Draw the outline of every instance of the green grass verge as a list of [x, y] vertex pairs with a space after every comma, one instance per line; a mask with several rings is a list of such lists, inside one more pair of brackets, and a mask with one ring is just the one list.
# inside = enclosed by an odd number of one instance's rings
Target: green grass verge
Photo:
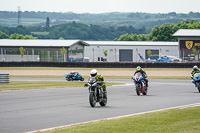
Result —
[[65, 76], [63, 75], [10, 75], [10, 78], [61, 78], [65, 79]]
[[195, 107], [180, 109], [174, 109], [145, 114], [132, 116], [131, 117], [121, 118], [109, 120], [104, 120], [96, 122], [91, 122], [86, 124], [82, 124], [74, 126], [58, 129], [47, 131], [49, 133], [175, 133], [173, 132], [180, 133], [199, 133], [200, 129], [200, 107], [198, 106], [199, 107]]
[[191, 80], [190, 76], [149, 76], [148, 79], [171, 79], [184, 80]]
[[[65, 78], [64, 74], [63, 76], [57, 75], [56, 75], [10, 75], [11, 78]], [[149, 76], [148, 79], [177, 79], [188, 80], [192, 79], [188, 76]], [[102, 76], [106, 79], [104, 80], [109, 79], [131, 79], [131, 76]], [[89, 76], [83, 76], [86, 80], [88, 77]], [[86, 77], [87, 77], [86, 79], [85, 77]]]
[[[60, 82], [44, 81], [11, 81], [10, 84], [1, 84], [0, 87], [0, 91], [11, 90], [17, 90], [34, 89], [40, 89], [55, 88], [59, 88], [76, 87], [83, 87], [86, 82], [75, 82], [77, 81], [71, 82], [68, 81], [64, 82]], [[107, 86], [118, 85], [123, 85], [123, 83], [106, 83]]]
[[[1, 67], [0, 69], [3, 70], [68, 70], [72, 71], [73, 69], [73, 71], [84, 70], [89, 70], [96, 69], [100, 71], [101, 70], [114, 71], [118, 70], [119, 71], [123, 71], [125, 70], [130, 71], [128, 70], [133, 71], [135, 71], [135, 68], [74, 68], [58, 67]], [[145, 71], [192, 71], [192, 68], [144, 68]]]

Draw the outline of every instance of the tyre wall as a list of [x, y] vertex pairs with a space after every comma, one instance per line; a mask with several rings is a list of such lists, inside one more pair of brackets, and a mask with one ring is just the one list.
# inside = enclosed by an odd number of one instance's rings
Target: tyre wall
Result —
[[60, 63], [56, 62], [0, 62], [0, 67], [76, 67], [93, 68], [134, 68], [138, 66], [140, 66], [144, 68], [191, 68], [195, 65], [199, 66], [200, 68], [200, 62], [196, 63], [192, 62], [188, 63], [122, 63], [104, 62], [64, 62]]

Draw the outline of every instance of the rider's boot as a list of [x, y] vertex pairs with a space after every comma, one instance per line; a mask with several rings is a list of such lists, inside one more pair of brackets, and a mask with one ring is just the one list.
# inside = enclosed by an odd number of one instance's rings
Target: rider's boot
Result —
[[148, 82], [146, 82], [146, 87], [150, 87], [148, 85]]

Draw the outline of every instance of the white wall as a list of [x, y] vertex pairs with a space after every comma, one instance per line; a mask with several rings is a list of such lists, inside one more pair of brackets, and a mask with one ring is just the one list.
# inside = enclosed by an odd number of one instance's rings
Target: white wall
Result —
[[133, 50], [133, 62], [135, 62], [139, 61], [139, 58], [138, 53], [140, 53], [145, 59], [145, 50], [151, 49], [152, 50], [159, 50], [160, 55], [169, 55], [178, 57], [179, 54], [178, 45], [174, 45], [170, 46], [169, 45], [163, 46], [164, 45], [155, 46], [151, 45], [147, 46], [146, 45], [138, 46], [140, 45], [128, 46], [119, 46], [115, 45], [111, 46], [100, 45], [98, 46], [93, 45], [89, 46], [85, 46], [84, 55], [85, 57], [89, 57], [92, 61], [97, 62], [98, 62], [98, 57], [105, 57], [103, 53], [103, 50], [107, 50], [108, 52], [107, 58], [107, 62], [119, 62], [119, 51], [120, 49], [124, 49]]
[[21, 55], [2, 55], [4, 56], [0, 56], [0, 62], [12, 62], [16, 61], [14, 62], [28, 61], [36, 61], [36, 62], [40, 61], [39, 55], [24, 55], [22, 59]]

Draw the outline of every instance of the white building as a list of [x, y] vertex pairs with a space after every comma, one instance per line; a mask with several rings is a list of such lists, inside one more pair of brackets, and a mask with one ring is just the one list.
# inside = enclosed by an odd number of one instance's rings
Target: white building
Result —
[[[107, 60], [107, 62], [136, 62], [140, 61], [138, 54], [141, 54], [144, 58], [149, 59], [147, 58], [155, 59], [159, 58], [163, 55], [174, 56], [179, 57], [179, 51], [178, 42], [153, 42], [131, 41], [92, 41], [70, 40], [18, 40], [0, 39], [0, 62], [19, 62], [23, 61], [44, 62], [80, 62], [86, 59], [90, 59], [90, 61], [95, 62], [101, 62]], [[151, 49], [152, 56], [148, 57], [147, 51]], [[62, 56], [62, 49], [65, 49], [66, 52]], [[24, 52], [23, 57], [20, 48], [23, 48]], [[107, 51], [107, 57], [104, 56], [104, 51]]]
[[[196, 60], [196, 61], [198, 60], [199, 62], [200, 58], [200, 29], [180, 29], [172, 35], [175, 37], [178, 37], [179, 49], [180, 56], [179, 57], [185, 60], [189, 60], [191, 61]], [[197, 54], [194, 54], [194, 52], [195, 50], [196, 51], [195, 53]]]
[[[84, 41], [91, 46], [85, 46], [84, 55], [85, 57], [89, 57], [93, 62], [101, 62], [105, 60], [106, 58], [107, 62], [136, 62], [140, 61], [140, 59], [138, 55], [140, 53], [145, 59], [149, 58], [147, 53], [148, 49], [150, 49], [152, 54], [153, 55], [149, 57], [152, 59], [156, 59], [163, 55], [167, 55], [179, 57], [179, 51], [178, 42], [156, 42], [138, 41]], [[103, 51], [104, 51], [107, 50], [108, 55], [105, 58]]]
[[39, 62], [66, 62], [83, 61], [84, 57], [84, 47], [88, 45], [84, 42], [80, 40], [22, 40], [0, 39], [0, 62], [20, 62], [24, 61]]

